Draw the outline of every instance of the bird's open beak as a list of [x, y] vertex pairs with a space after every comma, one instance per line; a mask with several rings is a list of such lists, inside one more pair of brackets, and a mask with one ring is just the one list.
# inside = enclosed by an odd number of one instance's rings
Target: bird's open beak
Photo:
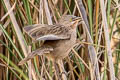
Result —
[[73, 29], [77, 26], [80, 21], [82, 21], [82, 18], [80, 17], [76, 17], [72, 18], [72, 26], [71, 26]]
[[72, 18], [72, 21], [81, 21], [83, 19], [80, 17], [76, 17]]

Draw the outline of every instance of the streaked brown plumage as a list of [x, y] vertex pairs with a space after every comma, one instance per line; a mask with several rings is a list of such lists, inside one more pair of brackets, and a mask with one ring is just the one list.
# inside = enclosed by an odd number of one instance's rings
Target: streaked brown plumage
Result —
[[64, 17], [63, 15], [59, 21], [59, 23], [54, 25], [38, 24], [33, 25], [25, 27], [24, 26], [24, 31], [34, 40], [45, 40], [44, 44], [40, 48], [36, 50], [31, 53], [27, 54], [29, 55], [21, 61], [20, 60], [19, 65], [21, 65], [25, 63], [27, 61], [32, 58], [36, 55], [44, 55], [50, 59], [54, 61], [58, 61], [57, 60], [65, 58], [67, 55], [68, 57], [68, 55], [70, 51], [73, 46], [74, 44], [75, 46], [77, 36], [76, 33], [76, 28], [78, 23], [81, 19], [82, 18], [71, 15], [65, 15]]

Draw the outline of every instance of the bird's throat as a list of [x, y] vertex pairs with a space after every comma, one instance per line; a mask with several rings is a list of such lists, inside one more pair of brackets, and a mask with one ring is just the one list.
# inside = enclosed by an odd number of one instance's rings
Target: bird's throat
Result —
[[75, 29], [77, 27], [78, 23], [78, 21], [74, 22], [71, 26], [72, 29]]

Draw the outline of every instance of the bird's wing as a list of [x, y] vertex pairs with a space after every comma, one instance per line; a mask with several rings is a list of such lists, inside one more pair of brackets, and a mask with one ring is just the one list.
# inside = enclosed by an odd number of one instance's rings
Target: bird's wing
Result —
[[55, 24], [57, 25], [52, 25], [40, 24], [36, 24], [38, 25], [33, 25], [24, 27], [24, 31], [33, 39], [36, 40], [56, 40], [65, 39], [69, 39], [70, 37], [69, 30], [70, 29], [62, 25], [57, 24], [59, 25]]
[[49, 53], [54, 50], [53, 49], [51, 46], [42, 46], [42, 47], [36, 50], [31, 52], [32, 53], [29, 53], [27, 57], [26, 57], [22, 60], [20, 61], [18, 65], [22, 65], [28, 61], [29, 60], [33, 58], [37, 55], [42, 55], [48, 53]]

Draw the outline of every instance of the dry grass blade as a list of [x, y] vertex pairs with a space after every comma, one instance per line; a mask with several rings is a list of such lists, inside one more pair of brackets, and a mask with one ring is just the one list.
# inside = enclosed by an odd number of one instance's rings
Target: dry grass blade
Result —
[[[66, 72], [64, 68], [64, 66], [62, 60], [60, 60], [58, 64], [60, 68], [60, 73]], [[62, 78], [63, 80], [67, 80], [67, 76], [64, 74], [62, 74]]]
[[10, 13], [11, 12], [12, 12], [16, 5], [16, 0], [15, 1], [15, 3], [14, 4], [8, 12], [2, 17], [0, 21], [3, 21]]
[[[81, 14], [84, 21], [83, 24], [84, 27], [83, 28], [87, 35], [86, 34], [87, 38], [87, 41], [93, 44], [93, 41], [90, 35], [89, 25], [88, 24], [87, 15], [84, 15], [87, 13], [85, 11], [81, 0], [75, 0], [76, 4], [80, 14]], [[88, 45], [89, 53], [91, 61], [91, 62], [94, 66], [93, 71], [95, 68], [95, 72], [96, 78], [98, 80], [100, 80], [100, 77], [99, 68], [97, 56], [94, 46], [90, 45]]]
[[[10, 14], [9, 12], [9, 15], [15, 30], [18, 37], [19, 42], [23, 51], [25, 56], [27, 56], [27, 48], [24, 42], [24, 40], [22, 34], [20, 30], [19, 25], [18, 25], [13, 12], [12, 10]], [[10, 5], [9, 0], [4, 0], [4, 2], [8, 11], [11, 10], [11, 6]], [[35, 73], [32, 68], [32, 75], [35, 75]], [[35, 76], [34, 79], [35, 80], [37, 80]]]
[[[29, 75], [29, 80], [32, 80], [32, 74], [31, 63], [31, 59], [28, 63]], [[28, 46], [28, 53], [31, 53], [31, 46]]]
[[[92, 45], [88, 45], [89, 53], [92, 65], [93, 64], [94, 65], [93, 70], [95, 70], [96, 79], [99, 80], [100, 80], [99, 66], [98, 63], [97, 54], [95, 50], [95, 46], [94, 48]], [[92, 44], [93, 44], [93, 42], [91, 38], [90, 34], [87, 27], [85, 27], [86, 25], [83, 21], [83, 24], [87, 33], [87, 38], [89, 43], [90, 42]], [[92, 53], [92, 54], [91, 55], [91, 53]]]
[[108, 30], [108, 26], [107, 22], [106, 13], [105, 9], [106, 9], [104, 4], [104, 0], [100, 0], [100, 4], [102, 13], [102, 17], [104, 26], [105, 40], [106, 40], [107, 52], [109, 65], [110, 71], [110, 76], [111, 80], [115, 80], [115, 75], [113, 63], [112, 58], [112, 54], [110, 46], [110, 41], [109, 36], [108, 32], [109, 34]]
[[39, 23], [43, 24], [43, 0], [40, 0], [40, 7], [39, 11], [40, 9], [39, 16]]
[[39, 12], [41, 11], [29, 0], [28, 0], [33, 7]]
[[50, 13], [48, 6], [48, 4], [46, 0], [44, 0], [44, 6], [47, 18], [49, 26], [50, 25], [54, 24], [52, 22], [52, 21]]
[[89, 71], [90, 69], [86, 63], [81, 59], [77, 52], [73, 49], [72, 50], [74, 53], [82, 62], [86, 67]]
[[90, 31], [90, 29], [88, 21], [86, 12], [82, 2], [82, 0], [75, 0], [76, 5], [80, 14], [85, 22], [89, 31]]
[[[8, 19], [3, 26], [5, 27], [3, 28], [7, 28], [8, 24], [9, 26], [10, 20], [11, 19]], [[0, 28], [0, 36], [1, 36], [3, 32]]]
[[[11, 13], [9, 13], [10, 18], [14, 26], [14, 28], [18, 37], [19, 41], [21, 45], [21, 49], [22, 48], [25, 55], [26, 57], [27, 55], [27, 48], [24, 42], [24, 40], [22, 34], [20, 30], [19, 25], [18, 25], [13, 12], [12, 10]], [[11, 10], [11, 6], [10, 5], [9, 0], [4, 0], [4, 2], [8, 11]]]

